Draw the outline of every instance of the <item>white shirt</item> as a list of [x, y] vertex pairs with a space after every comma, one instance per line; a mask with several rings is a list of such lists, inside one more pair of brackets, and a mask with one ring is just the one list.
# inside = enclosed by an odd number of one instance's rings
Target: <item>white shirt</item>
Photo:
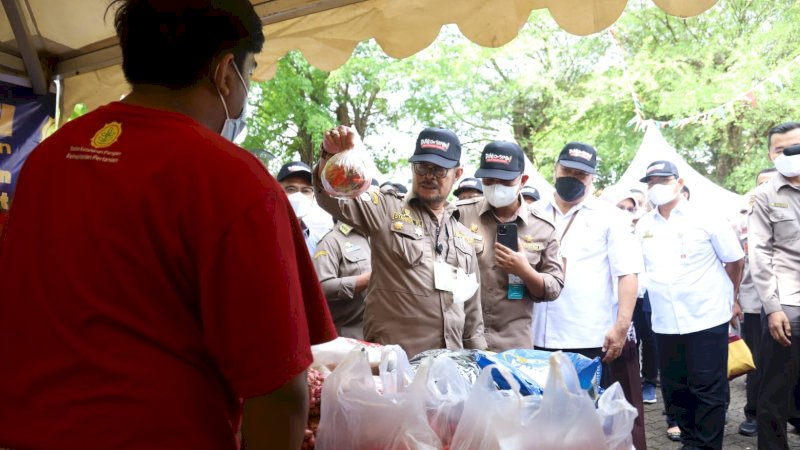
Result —
[[561, 240], [561, 253], [566, 261], [564, 286], [558, 298], [552, 302], [536, 303], [534, 308], [533, 333], [535, 346], [553, 349], [577, 349], [602, 347], [605, 336], [616, 320], [617, 299], [615, 288], [619, 276], [642, 273], [643, 269], [641, 253], [638, 243], [632, 232], [629, 221], [619, 209], [592, 196], [572, 208], [563, 215], [553, 200], [536, 202], [533, 206], [549, 219], [555, 214], [556, 236], [561, 237], [569, 222], [574, 217], [571, 225]]
[[733, 300], [733, 285], [724, 268], [722, 263], [735, 262], [744, 257], [743, 250], [731, 225], [725, 220], [697, 210], [682, 198], [666, 220], [656, 208], [641, 218], [636, 227], [636, 235], [640, 239], [648, 278], [648, 289], [652, 312], [652, 330], [661, 334], [685, 334], [705, 330], [727, 322], [731, 319]]

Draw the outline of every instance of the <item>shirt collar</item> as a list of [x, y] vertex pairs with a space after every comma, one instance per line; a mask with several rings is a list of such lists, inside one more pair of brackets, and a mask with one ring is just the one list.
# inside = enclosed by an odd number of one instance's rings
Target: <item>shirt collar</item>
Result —
[[[564, 216], [569, 216], [576, 213], [582, 209], [586, 208], [587, 209], [592, 210], [597, 208], [599, 199], [591, 195], [587, 195], [582, 202], [572, 206], [567, 212]], [[556, 202], [555, 197], [556, 193], [553, 193], [548, 205], [545, 209], [549, 211], [555, 211], [560, 213], [560, 210]]]
[[[429, 209], [417, 196], [415, 192], [411, 191], [406, 195], [404, 199], [404, 203], [407, 208], [413, 206], [415, 203], [419, 207], [424, 210], [429, 211]], [[454, 203], [446, 201], [444, 207], [445, 218], [451, 215], [457, 219], [460, 217], [460, 213]]]
[[[517, 219], [521, 219], [526, 226], [527, 226], [529, 217], [528, 209], [529, 205], [525, 201], [521, 194], [518, 194], [518, 200], [520, 201], [520, 205], [515, 214], [512, 221], [516, 221]], [[481, 205], [479, 211], [479, 215], [482, 216], [487, 213], [493, 212], [493, 208], [484, 197], [481, 201]]]
[[777, 173], [773, 180], [772, 179], [773, 186], [776, 192], [782, 188], [786, 186], [791, 188], [798, 189], [798, 187], [793, 185], [783, 174]]
[[[682, 215], [686, 215], [691, 207], [688, 200], [685, 199], [682, 194], [679, 194], [681, 197], [676, 205], [670, 213], [670, 218], [674, 214]], [[662, 216], [658, 208], [654, 208], [654, 217], [657, 217], [664, 221], [668, 220]]]

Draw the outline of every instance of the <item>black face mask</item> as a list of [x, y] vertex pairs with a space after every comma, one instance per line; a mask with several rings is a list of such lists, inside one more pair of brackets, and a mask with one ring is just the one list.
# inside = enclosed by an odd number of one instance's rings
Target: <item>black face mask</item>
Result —
[[555, 188], [558, 194], [564, 201], [569, 202], [575, 201], [576, 199], [580, 198], [584, 195], [586, 187], [579, 179], [572, 177], [560, 177], [556, 179]]

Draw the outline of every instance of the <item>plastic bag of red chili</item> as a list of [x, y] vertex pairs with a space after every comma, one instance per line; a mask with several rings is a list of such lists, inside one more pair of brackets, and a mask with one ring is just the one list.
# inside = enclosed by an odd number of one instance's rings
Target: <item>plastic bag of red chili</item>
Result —
[[356, 148], [351, 150], [336, 154], [328, 160], [321, 174], [322, 182], [324, 188], [332, 197], [353, 198], [357, 197], [366, 191], [370, 187], [372, 179], [368, 172], [366, 161], [367, 156], [363, 146], [356, 146]]

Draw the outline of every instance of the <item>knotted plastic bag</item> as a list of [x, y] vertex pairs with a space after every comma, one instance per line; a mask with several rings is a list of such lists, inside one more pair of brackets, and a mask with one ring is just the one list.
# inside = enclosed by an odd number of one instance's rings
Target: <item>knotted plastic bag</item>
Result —
[[321, 176], [323, 187], [327, 193], [334, 197], [341, 198], [355, 198], [368, 190], [371, 185], [372, 179], [368, 171], [367, 161], [369, 157], [362, 142], [354, 130], [353, 148], [336, 154], [329, 158], [322, 171]]

